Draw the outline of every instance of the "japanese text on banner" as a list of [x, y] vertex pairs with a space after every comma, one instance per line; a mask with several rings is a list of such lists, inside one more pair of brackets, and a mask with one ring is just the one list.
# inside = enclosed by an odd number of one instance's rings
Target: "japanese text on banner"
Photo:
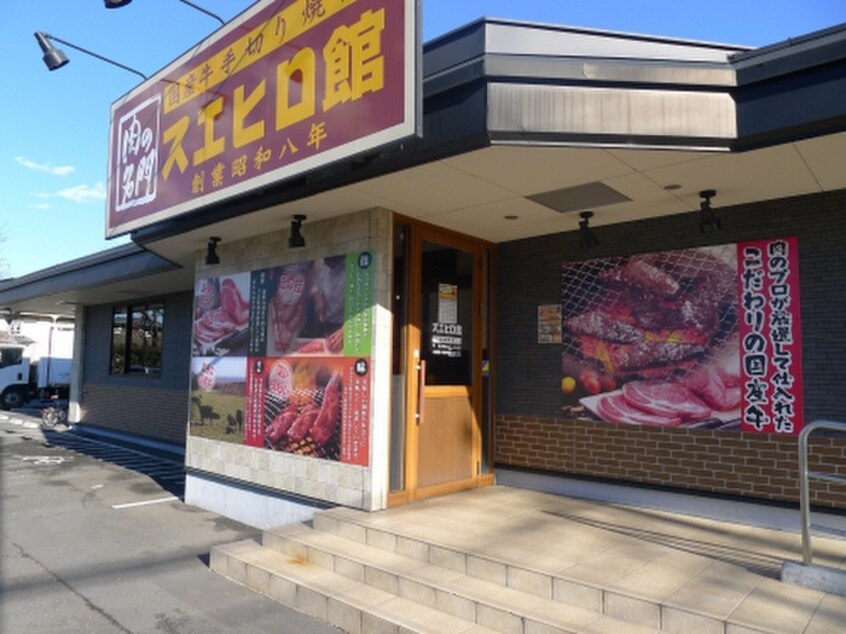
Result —
[[775, 240], [738, 244], [740, 308], [740, 327], [742, 386], [742, 427], [746, 431], [786, 434], [796, 434], [801, 431], [803, 420], [802, 382], [797, 241], [794, 237]]

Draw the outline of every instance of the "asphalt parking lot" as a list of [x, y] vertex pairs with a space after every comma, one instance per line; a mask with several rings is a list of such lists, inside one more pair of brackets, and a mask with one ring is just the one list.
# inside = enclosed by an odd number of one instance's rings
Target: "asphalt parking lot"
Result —
[[212, 545], [258, 536], [258, 530], [182, 503], [184, 472], [177, 460], [81, 436], [60, 426], [43, 432], [36, 417], [0, 411], [0, 535], [3, 541], [0, 562], [0, 633], [78, 632], [93, 633], [250, 633], [261, 632], [337, 634], [339, 630], [299, 614], [220, 577], [208, 569], [207, 558]]

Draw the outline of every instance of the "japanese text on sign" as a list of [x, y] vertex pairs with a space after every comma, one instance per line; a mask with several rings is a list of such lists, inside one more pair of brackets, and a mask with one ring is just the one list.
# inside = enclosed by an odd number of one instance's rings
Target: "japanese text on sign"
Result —
[[[262, 80], [247, 96], [243, 85], [235, 88], [232, 109], [231, 139], [220, 135], [221, 121], [225, 108], [225, 99], [219, 97], [205, 104], [196, 118], [196, 125], [202, 130], [201, 145], [190, 153], [184, 142], [192, 120], [186, 113], [162, 132], [167, 151], [162, 168], [162, 177], [166, 181], [174, 168], [184, 173], [190, 165], [198, 167], [227, 152], [227, 140], [237, 149], [263, 139], [269, 123], [277, 133], [318, 114], [317, 93], [318, 59], [313, 48], [305, 47], [277, 67], [277, 80], [273, 123], [262, 119], [247, 123], [263, 110], [259, 107], [267, 97], [267, 80]], [[338, 27], [323, 48], [322, 55], [325, 83], [320, 110], [324, 113], [342, 103], [359, 99], [369, 92], [377, 92], [384, 87], [383, 63], [380, 35], [384, 25], [384, 11], [372, 12], [367, 11], [354, 24]], [[217, 188], [224, 184], [227, 173], [233, 177], [244, 176], [250, 163], [258, 171], [273, 158], [274, 149], [261, 145], [252, 156], [245, 154], [235, 157], [229, 166], [222, 163], [213, 164], [209, 171], [210, 185]], [[318, 152], [328, 135], [324, 122], [315, 122], [311, 126], [305, 139], [299, 142]], [[205, 171], [200, 171], [192, 179], [192, 194], [202, 194], [207, 186]], [[281, 158], [300, 149], [289, 137], [278, 151]], [[292, 85], [297, 86], [302, 95], [294, 102]], [[174, 102], [166, 97], [165, 108]]]
[[344, 354], [348, 356], [365, 356], [370, 354], [372, 339], [371, 325], [372, 321], [372, 301], [373, 293], [372, 254], [365, 251], [357, 254], [353, 253], [347, 256], [347, 268], [346, 297], [345, 301], [346, 311], [345, 327]]
[[159, 112], [161, 100], [156, 96], [142, 103], [119, 120], [117, 130], [117, 142], [118, 150], [116, 174], [119, 183], [116, 205], [118, 211], [155, 199], [156, 195], [156, 174], [158, 166]]
[[418, 127], [416, 56], [419, 50], [413, 27], [416, 17], [412, 0], [290, 0], [257, 3], [189, 53], [112, 105], [107, 236], [124, 233], [232, 196], [256, 189], [416, 134]]
[[740, 285], [740, 300], [741, 368], [743, 379], [742, 425], [745, 430], [783, 434], [796, 434], [802, 426], [801, 355], [798, 302], [798, 271], [797, 242], [794, 238], [739, 245]]
[[356, 0], [296, 0], [215, 55], [181, 75], [166, 92], [165, 113], [170, 112], [223, 82], [233, 74], [264, 58], [316, 26], [329, 19], [345, 8], [354, 4]]

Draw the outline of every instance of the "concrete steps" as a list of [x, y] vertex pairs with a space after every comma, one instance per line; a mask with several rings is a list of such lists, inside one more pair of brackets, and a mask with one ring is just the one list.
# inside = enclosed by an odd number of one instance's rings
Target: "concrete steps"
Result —
[[255, 590], [351, 633], [412, 632], [439, 634], [482, 634], [489, 632], [525, 634], [595, 634], [612, 633], [643, 634], [661, 632], [657, 628], [603, 614], [589, 593], [577, 589], [564, 599], [568, 586], [555, 584], [554, 579], [529, 569], [406, 536], [399, 532], [369, 526], [355, 521], [367, 515], [345, 509], [336, 509], [316, 515], [313, 528], [302, 523], [265, 531], [261, 544], [250, 541], [222, 546], [212, 550], [211, 569]]
[[326, 621], [350, 634], [371, 634], [409, 632], [455, 634], [492, 634], [493, 630], [476, 626], [463, 620], [418, 604], [385, 591], [351, 579], [313, 563], [266, 548], [251, 540], [247, 540], [214, 548], [211, 554], [211, 569], [253, 590], [318, 619]]
[[[261, 541], [232, 544], [213, 549], [212, 569], [279, 601], [353, 633], [400, 633], [631, 634], [804, 634], [842, 631], [846, 616], [846, 598], [783, 583], [777, 579], [782, 561], [797, 552], [797, 534], [631, 507], [612, 505], [504, 487], [489, 487], [370, 514], [340, 507], [316, 514], [312, 522], [265, 530]], [[846, 570], [845, 542], [819, 539], [816, 556], [826, 564]]]
[[[401, 632], [550, 634], [554, 633], [781, 634], [841, 633], [846, 619], [846, 598], [778, 581], [782, 562], [795, 558], [801, 543], [797, 534], [748, 525], [496, 486], [435, 498], [373, 514], [340, 507], [318, 513], [310, 524], [293, 525], [265, 531], [260, 542], [243, 542], [214, 549], [211, 568], [251, 588], [351, 632]], [[816, 539], [815, 558], [830, 567], [846, 570], [845, 541]]]

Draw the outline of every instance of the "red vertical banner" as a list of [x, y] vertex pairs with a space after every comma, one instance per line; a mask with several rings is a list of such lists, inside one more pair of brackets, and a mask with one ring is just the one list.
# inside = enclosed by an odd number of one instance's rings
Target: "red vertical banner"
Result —
[[244, 444], [255, 447], [263, 447], [265, 439], [264, 409], [266, 386], [265, 372], [266, 364], [265, 360], [260, 358], [249, 358], [248, 363], [245, 399], [245, 406], [246, 412], [244, 426]]
[[760, 433], [797, 434], [801, 431], [804, 419], [799, 281], [798, 240], [793, 237], [742, 243], [738, 244], [738, 268], [740, 363], [742, 387], [741, 422], [743, 431]]
[[342, 425], [342, 439], [340, 460], [345, 463], [367, 466], [369, 461], [370, 380], [370, 358], [360, 358], [351, 362], [345, 371]]

